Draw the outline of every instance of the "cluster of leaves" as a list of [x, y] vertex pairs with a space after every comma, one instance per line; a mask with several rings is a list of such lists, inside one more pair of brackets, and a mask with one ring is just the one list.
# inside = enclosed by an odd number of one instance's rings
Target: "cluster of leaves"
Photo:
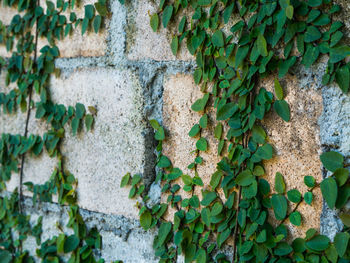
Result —
[[[186, 262], [277, 262], [281, 263], [298, 262], [348, 262], [350, 258], [350, 236], [349, 213], [345, 210], [350, 198], [350, 185], [349, 172], [344, 165], [343, 157], [335, 152], [324, 153], [321, 158], [324, 167], [334, 174], [318, 184], [311, 175], [304, 178], [308, 191], [303, 194], [297, 189], [287, 189], [282, 175], [278, 172], [275, 177], [275, 193], [271, 193], [270, 186], [264, 175], [263, 161], [271, 159], [274, 154], [261, 121], [272, 110], [287, 123], [292, 116], [280, 82], [297, 62], [309, 69], [323, 54], [328, 56], [328, 64], [323, 80], [324, 85], [336, 81], [343, 92], [348, 92], [350, 80], [349, 66], [345, 59], [350, 53], [350, 47], [343, 43], [342, 23], [333, 19], [335, 13], [341, 10], [329, 0], [261, 0], [161, 0], [158, 11], [150, 16], [150, 25], [155, 32], [161, 27], [176, 26], [177, 30], [171, 41], [171, 50], [175, 56], [183, 43], [196, 59], [197, 67], [193, 74], [194, 80], [204, 94], [191, 106], [192, 110], [201, 114], [200, 121], [189, 130], [189, 136], [196, 139], [195, 160], [187, 166], [195, 172], [193, 177], [172, 166], [171, 161], [161, 153], [164, 130], [154, 119], [150, 123], [156, 132], [155, 139], [159, 141], [157, 167], [162, 168], [155, 180], [161, 182], [163, 195], [167, 196], [166, 203], [149, 206], [147, 193], [141, 194], [140, 217], [141, 226], [147, 229], [158, 226], [159, 230], [154, 242], [154, 249], [161, 262], [175, 262], [178, 255], [183, 254]], [[330, 208], [338, 207], [344, 227], [343, 232], [337, 234], [333, 244], [327, 236], [318, 234], [315, 229], [308, 230], [304, 238], [296, 238], [291, 243], [286, 220], [297, 226], [302, 225], [302, 216], [297, 208], [304, 202], [312, 206], [313, 189], [321, 187], [322, 194]], [[203, 129], [208, 129], [208, 107], [216, 109], [214, 136], [219, 141], [218, 154], [222, 159], [217, 164], [209, 185], [204, 186], [196, 168], [204, 162], [200, 154], [208, 149], [208, 140], [202, 136]], [[274, 94], [259, 86], [260, 80], [275, 75]], [[227, 245], [233, 245], [233, 255], [230, 260], [221, 250]], [[123, 177], [122, 186], [130, 184], [130, 174]], [[173, 217], [164, 213], [170, 205], [174, 210]], [[271, 224], [268, 217], [274, 217], [278, 224]], [[195, 187], [201, 187], [200, 195], [196, 194]]]
[[[2, 133], [0, 143], [0, 262], [34, 262], [38, 258], [45, 262], [62, 262], [69, 257], [69, 262], [103, 262], [103, 259], [97, 260], [96, 253], [101, 247], [101, 237], [95, 228], [89, 229], [85, 223], [77, 205], [76, 179], [69, 171], [64, 170], [64, 158], [60, 146], [65, 137], [68, 124], [71, 128], [74, 137], [85, 124], [86, 131], [91, 130], [96, 112], [95, 107], [88, 107], [89, 114], [83, 104], [77, 103], [74, 107], [55, 103], [50, 96], [50, 76], [54, 74], [58, 75], [59, 71], [55, 66], [55, 59], [59, 57], [59, 50], [56, 43], [73, 33], [74, 28], [81, 26], [81, 33], [85, 34], [90, 27], [97, 33], [103, 26], [103, 20], [107, 15], [107, 4], [105, 0], [100, 0], [94, 4], [84, 5], [84, 18], [79, 18], [74, 9], [79, 5], [75, 0], [71, 1], [58, 0], [54, 2], [46, 1], [44, 8], [38, 0], [23, 1], [1, 0], [0, 4], [17, 11], [8, 25], [0, 21], [0, 45], [5, 46], [9, 56], [4, 58], [0, 57], [0, 69], [2, 74], [6, 74], [5, 87], [1, 87], [0, 100], [0, 114], [15, 114], [20, 110], [25, 113], [27, 117], [25, 125], [24, 135]], [[30, 216], [26, 214], [23, 205], [22, 187], [24, 158], [41, 155], [46, 154], [58, 160], [58, 165], [48, 180], [42, 184], [35, 184], [31, 182], [23, 183], [33, 195], [33, 206], [38, 202], [55, 202], [69, 207], [68, 211], [69, 223], [65, 226], [58, 226], [62, 233], [47, 240], [41, 241], [42, 227], [42, 216], [34, 224]], [[35, 118], [47, 123], [47, 129], [42, 136], [34, 134], [28, 134], [28, 126], [31, 110], [35, 110]], [[24, 249], [24, 242], [30, 236], [35, 237], [38, 247], [34, 256]], [[8, 194], [6, 186], [15, 173], [20, 177], [19, 190]], [[45, 45], [39, 50], [38, 45], [39, 39]], [[72, 234], [68, 235], [64, 232], [70, 227]]]

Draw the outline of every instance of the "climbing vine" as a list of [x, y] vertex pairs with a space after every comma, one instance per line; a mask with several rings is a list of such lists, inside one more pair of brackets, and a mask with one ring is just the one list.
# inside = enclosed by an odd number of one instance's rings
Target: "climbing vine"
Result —
[[[157, 227], [158, 233], [153, 242], [156, 256], [160, 258], [160, 262], [177, 262], [179, 255], [183, 255], [186, 262], [277, 262], [281, 263], [296, 262], [350, 262], [350, 213], [346, 206], [350, 198], [350, 186], [349, 171], [342, 155], [336, 152], [326, 152], [321, 155], [321, 161], [330, 176], [318, 183], [312, 175], [305, 176], [304, 181], [309, 191], [302, 193], [296, 189], [287, 189], [283, 176], [280, 172], [275, 175], [275, 192], [271, 191], [268, 181], [264, 179], [265, 172], [263, 162], [273, 158], [273, 147], [269, 143], [262, 121], [268, 112], [274, 111], [287, 123], [291, 117], [289, 106], [284, 97], [284, 92], [279, 80], [285, 77], [291, 68], [298, 63], [309, 69], [322, 56], [328, 57], [327, 68], [322, 80], [323, 86], [335, 81], [344, 93], [348, 93], [350, 80], [349, 64], [346, 59], [350, 54], [350, 48], [344, 40], [343, 23], [334, 19], [334, 15], [340, 11], [340, 6], [329, 0], [175, 0], [160, 0], [158, 11], [150, 16], [150, 25], [155, 32], [161, 27], [176, 26], [170, 46], [175, 56], [181, 45], [186, 45], [189, 52], [195, 57], [197, 66], [193, 74], [194, 82], [199, 85], [203, 95], [190, 108], [201, 115], [199, 122], [192, 127], [188, 134], [196, 141], [195, 157], [188, 167], [193, 170], [194, 176], [186, 175], [178, 168], [173, 166], [170, 159], [162, 154], [162, 144], [165, 138], [164, 128], [155, 120], [151, 120], [158, 146], [157, 166], [160, 170], [155, 181], [161, 184], [165, 202], [151, 206], [141, 176], [128, 174], [123, 177], [120, 187], [131, 186], [129, 198], [140, 197], [140, 224], [146, 230]], [[328, 208], [337, 209], [344, 226], [342, 232], [336, 234], [333, 244], [327, 236], [319, 234], [316, 229], [309, 229], [304, 236], [292, 239], [285, 224], [288, 219], [295, 226], [301, 226], [302, 218], [298, 208], [302, 202], [312, 205], [315, 188], [320, 188]], [[201, 153], [208, 150], [208, 142], [201, 131], [208, 129], [208, 113], [210, 108], [215, 108], [216, 118], [213, 133], [218, 142], [218, 154], [222, 159], [217, 164], [209, 185], [204, 185], [197, 168], [204, 162]], [[274, 84], [274, 94], [259, 86], [260, 81], [269, 76], [276, 76]], [[169, 207], [176, 209], [172, 217], [165, 215]], [[201, 188], [201, 195], [196, 195], [195, 188]], [[190, 197], [182, 195], [183, 191], [189, 193]], [[271, 223], [271, 218], [278, 223]], [[228, 248], [232, 253], [226, 254]]]
[[[107, 12], [107, 5], [105, 0], [99, 0], [94, 4], [85, 5], [83, 17], [79, 17], [75, 11], [78, 6], [78, 2], [74, 0], [41, 1], [37, 0], [0, 0], [1, 5], [14, 13], [12, 19], [6, 24], [0, 20], [0, 40], [1, 48], [7, 52], [8, 56], [0, 57], [0, 67], [1, 73], [5, 78], [5, 86], [1, 87], [0, 100], [1, 114], [13, 114], [21, 112], [26, 116], [25, 129], [18, 134], [2, 133], [0, 143], [0, 262], [33, 262], [39, 259], [45, 262], [97, 262], [96, 253], [101, 247], [101, 237], [96, 228], [88, 229], [80, 213], [77, 204], [76, 179], [64, 166], [65, 158], [61, 150], [61, 145], [67, 132], [72, 132], [73, 137], [84, 128], [87, 132], [92, 128], [96, 109], [89, 106], [89, 113], [83, 104], [79, 103], [67, 106], [54, 101], [50, 95], [50, 77], [54, 74], [58, 75], [60, 70], [55, 67], [55, 59], [61, 55], [56, 43], [73, 33], [76, 27], [81, 27], [81, 34], [85, 34], [90, 28], [96, 33], [102, 29]], [[24, 187], [32, 194], [33, 205], [39, 202], [53, 202], [53, 197], [60, 205], [69, 207], [68, 211], [69, 223], [65, 226], [58, 226], [63, 232], [46, 240], [41, 240], [42, 228], [42, 216], [33, 224], [30, 215], [26, 214], [23, 195]], [[23, 171], [26, 158], [45, 154], [56, 159], [57, 165], [48, 181], [42, 184], [34, 184], [30, 182], [23, 182]], [[45, 122], [47, 126], [42, 135], [36, 134], [29, 134], [29, 123], [34, 117]], [[35, 237], [38, 248], [35, 255], [25, 249], [25, 242], [31, 236]], [[18, 176], [20, 182], [16, 190], [11, 193], [7, 191], [7, 184], [14, 175]], [[71, 228], [70, 235], [64, 233], [67, 228]], [[103, 258], [98, 261], [103, 263]]]

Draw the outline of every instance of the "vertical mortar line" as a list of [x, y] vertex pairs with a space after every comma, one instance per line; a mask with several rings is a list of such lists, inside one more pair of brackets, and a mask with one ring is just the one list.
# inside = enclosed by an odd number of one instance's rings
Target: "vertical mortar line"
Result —
[[[20, 194], [19, 201], [19, 210], [21, 214], [23, 211], [22, 203], [23, 199], [23, 191], [22, 187], [23, 183], [23, 170], [25, 158], [25, 153], [23, 153], [21, 157], [20, 175], [19, 190], [19, 196]], [[29, 87], [29, 93], [28, 106], [26, 120], [25, 126], [24, 137], [26, 138], [28, 134], [28, 128], [31, 111], [32, 98], [33, 82]], [[34, 68], [36, 65], [37, 55], [38, 35], [38, 16], [36, 19], [35, 38], [35, 40], [34, 45], [35, 43], [34, 52], [33, 64]], [[37, 0], [36, 6], [40, 6], [40, 4], [39, 0]]]

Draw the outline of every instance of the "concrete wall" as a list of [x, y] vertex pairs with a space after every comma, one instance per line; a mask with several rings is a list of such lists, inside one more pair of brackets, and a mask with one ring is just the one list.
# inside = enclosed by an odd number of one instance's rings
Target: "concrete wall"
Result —
[[[107, 261], [120, 260], [127, 262], [156, 262], [152, 248], [153, 232], [143, 232], [137, 221], [138, 214], [134, 200], [128, 200], [128, 190], [119, 188], [120, 181], [125, 172], [140, 173], [150, 183], [154, 177], [155, 143], [152, 138], [152, 130], [147, 120], [155, 118], [163, 123], [169, 136], [164, 145], [165, 153], [185, 172], [192, 173], [185, 169], [192, 159], [190, 152], [194, 149], [195, 141], [187, 136], [188, 131], [200, 116], [190, 110], [190, 105], [202, 95], [191, 77], [195, 64], [193, 59], [184, 48], [176, 58], [171, 52], [169, 44], [172, 34], [162, 28], [157, 34], [150, 29], [148, 12], [152, 12], [157, 8], [153, 1], [143, 0], [127, 1], [125, 6], [120, 5], [118, 0], [110, 0], [111, 15], [103, 32], [97, 35], [90, 33], [82, 38], [78, 31], [59, 45], [62, 54], [55, 64], [61, 69], [61, 75], [51, 80], [51, 92], [54, 101], [68, 105], [73, 105], [78, 102], [93, 106], [99, 111], [92, 132], [82, 133], [75, 137], [68, 134], [62, 149], [67, 157], [67, 167], [78, 179], [79, 205], [89, 226], [97, 225], [103, 237], [102, 255]], [[272, 113], [264, 123], [271, 142], [275, 146], [276, 157], [265, 164], [271, 183], [277, 170], [285, 176], [288, 188], [297, 188], [304, 193], [303, 175], [313, 175], [319, 182], [325, 175], [318, 157], [324, 150], [335, 149], [350, 157], [350, 98], [334, 86], [322, 87], [321, 80], [327, 60], [323, 59], [308, 71], [299, 65], [282, 82], [291, 110], [291, 122], [286, 123]], [[289, 227], [294, 235], [301, 235], [310, 227], [320, 228], [322, 232], [332, 236], [341, 226], [335, 215], [324, 206], [318, 192], [313, 206], [302, 206], [300, 210], [305, 218], [301, 228]], [[34, 208], [28, 198], [26, 202], [27, 212], [35, 218], [44, 213], [44, 239], [59, 232], [54, 222], [66, 222], [65, 209], [53, 204], [43, 204]], [[26, 158], [24, 181], [42, 182], [48, 179], [56, 163], [53, 159], [44, 156], [40, 158]], [[198, 169], [204, 182], [208, 183], [215, 168], [217, 143], [211, 134], [203, 134], [208, 139], [210, 148], [203, 156], [205, 164]], [[23, 133], [25, 116], [20, 114], [12, 116], [0, 115], [0, 132]], [[36, 120], [31, 114], [29, 133], [43, 133], [45, 124]], [[261, 81], [260, 86], [273, 90], [273, 77]], [[156, 201], [159, 197], [159, 186], [152, 185], [152, 197]], [[9, 10], [0, 7], [0, 19], [9, 17]], [[18, 185], [18, 178], [14, 178], [9, 184], [10, 191]], [[27, 245], [30, 249], [34, 243], [29, 241]], [[7, 55], [0, 49], [0, 55]], [[1, 83], [0, 89], [5, 89]]]

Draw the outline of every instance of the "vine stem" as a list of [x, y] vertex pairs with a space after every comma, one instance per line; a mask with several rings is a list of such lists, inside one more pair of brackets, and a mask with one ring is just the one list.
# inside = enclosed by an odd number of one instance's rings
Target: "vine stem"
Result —
[[[23, 186], [22, 188], [23, 182], [23, 174], [25, 157], [25, 153], [23, 153], [21, 157], [20, 175], [19, 190], [19, 210], [21, 214], [23, 211], [22, 203], [23, 199]], [[33, 82], [29, 87], [29, 93], [28, 106], [25, 126], [24, 137], [27, 137], [28, 133], [29, 120], [30, 118], [31, 112], [32, 96], [33, 86]], [[38, 34], [38, 18], [36, 19], [35, 40], [34, 56], [33, 61], [33, 66], [35, 65], [37, 58], [37, 54]], [[37, 6], [40, 6], [39, 0], [37, 0]]]

